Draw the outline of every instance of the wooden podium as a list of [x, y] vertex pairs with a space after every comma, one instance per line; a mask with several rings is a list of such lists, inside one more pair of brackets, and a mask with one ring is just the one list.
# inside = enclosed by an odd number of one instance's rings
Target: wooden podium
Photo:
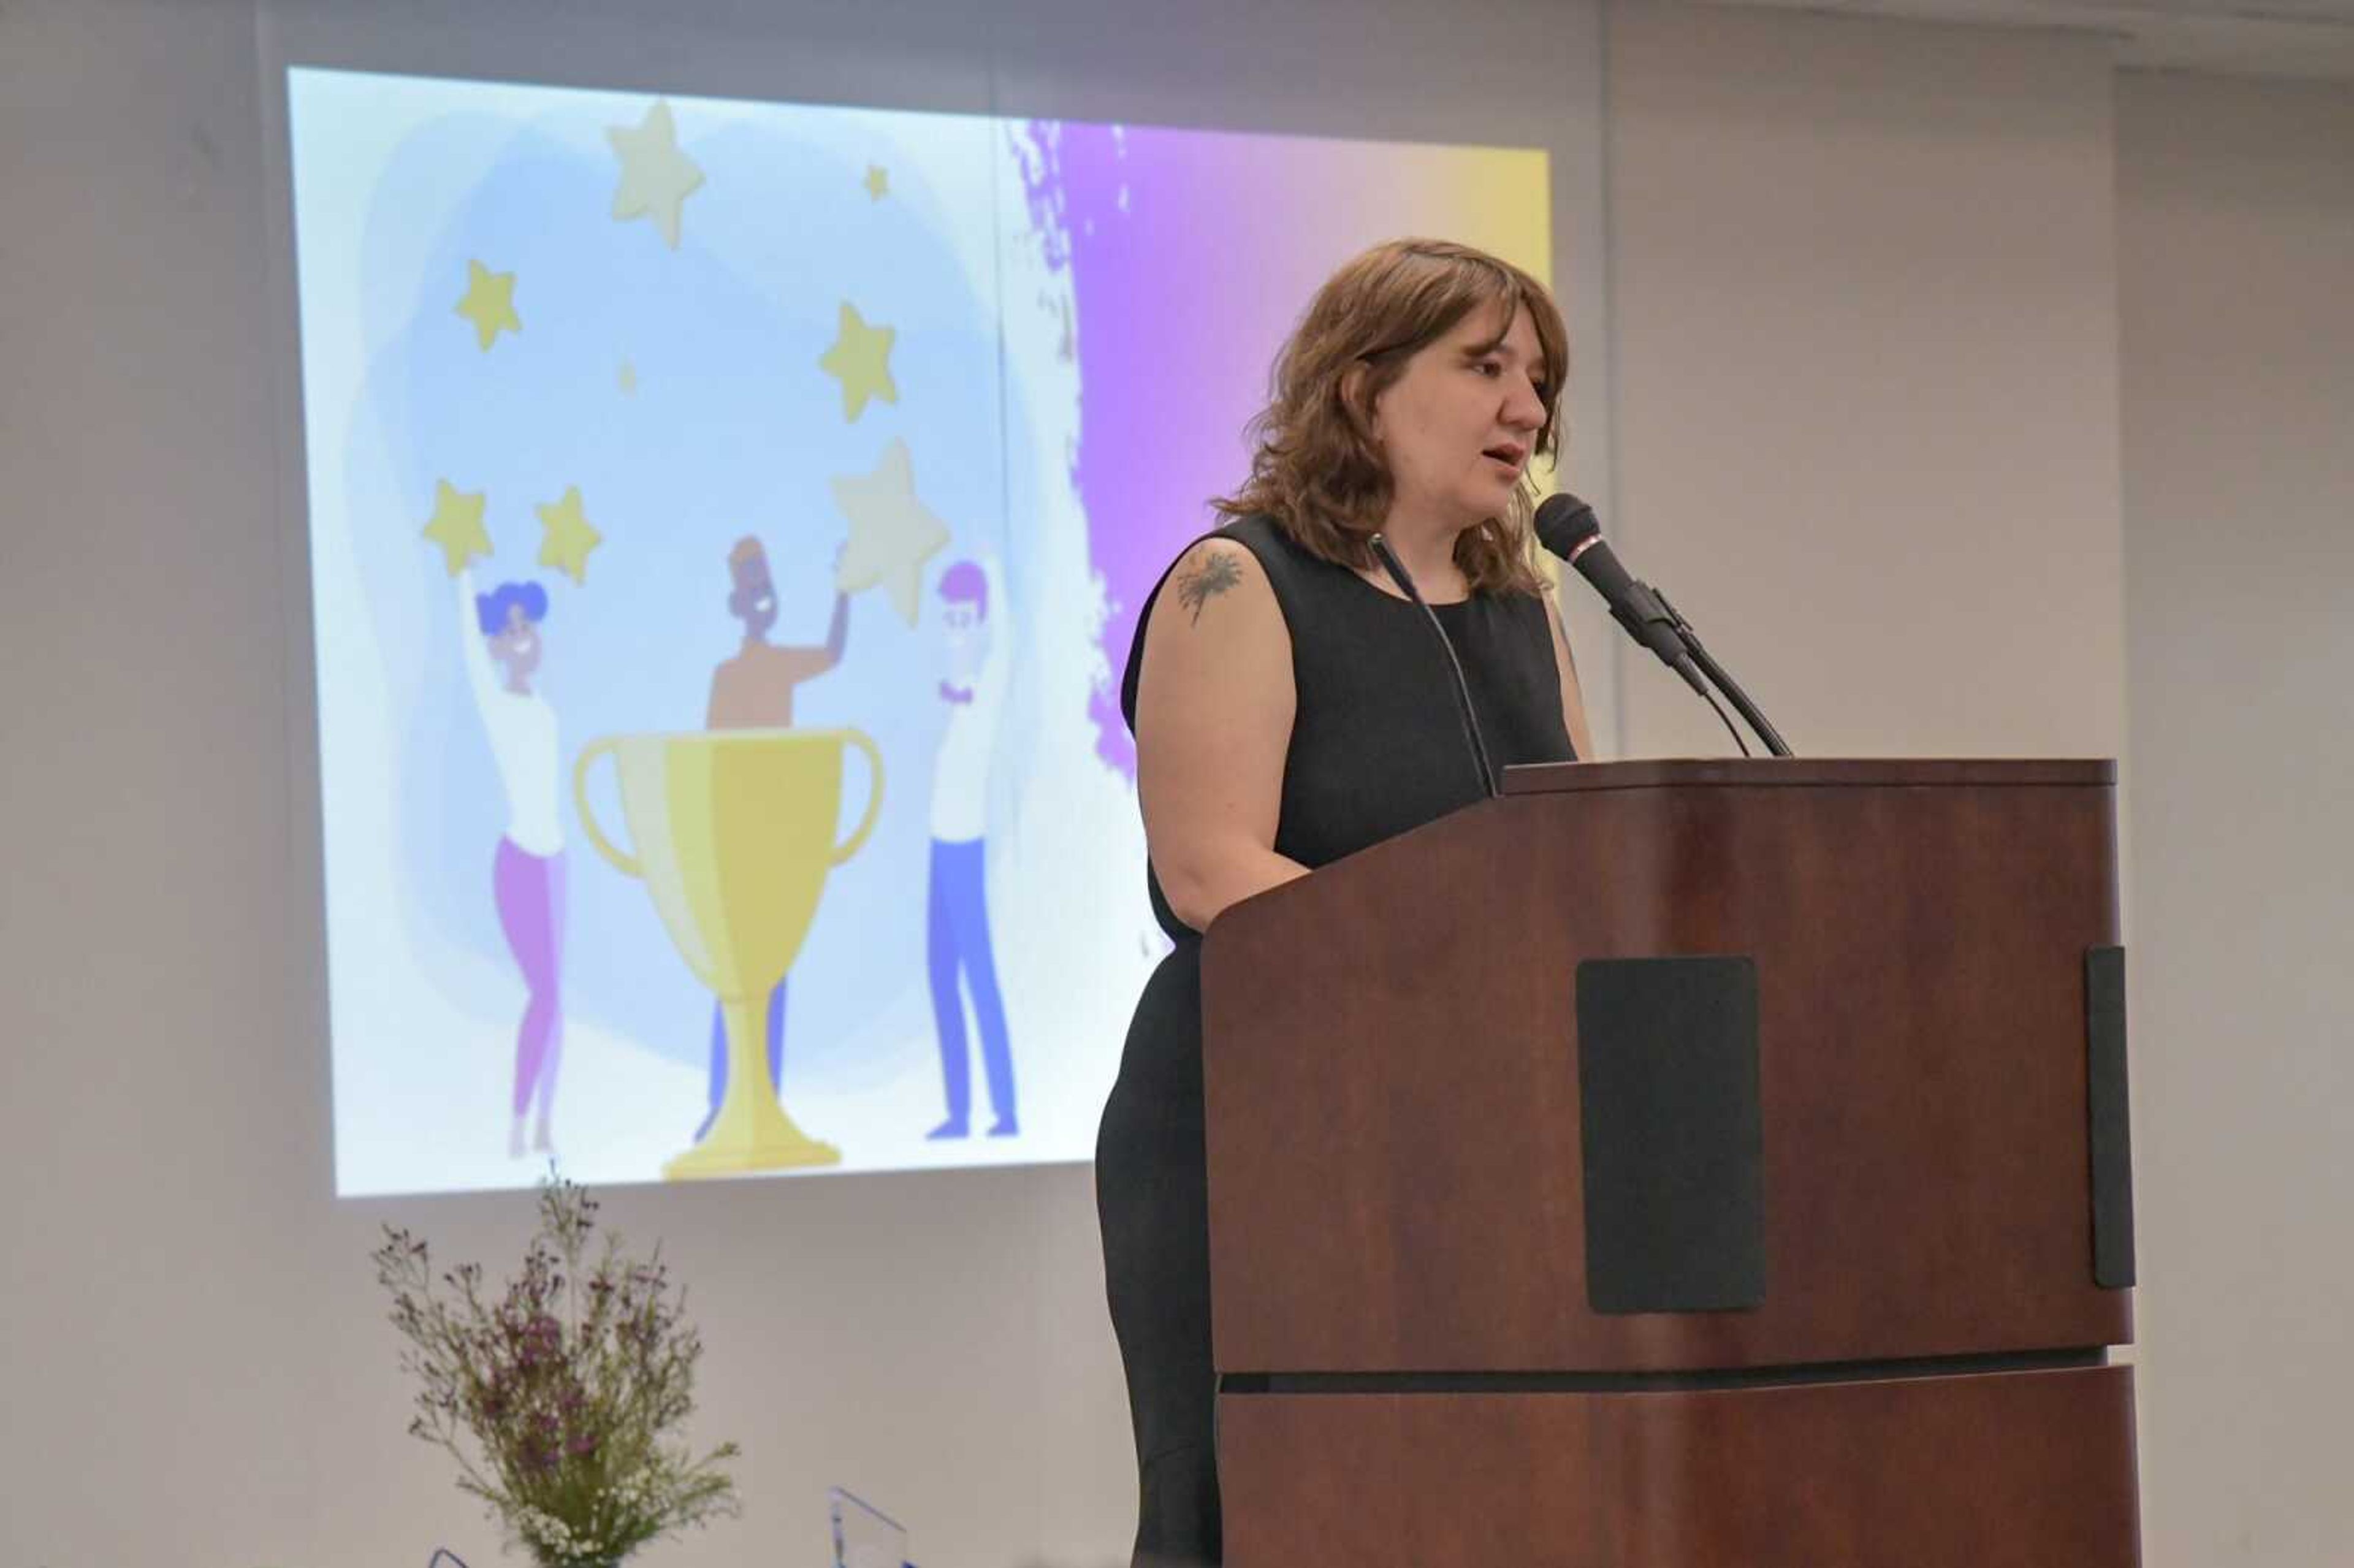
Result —
[[2106, 1351], [2131, 1340], [2132, 1251], [2112, 763], [1755, 760], [1596, 764], [1512, 769], [1504, 794], [1234, 907], [1204, 944], [1205, 1075], [1219, 1453], [1229, 1568], [1433, 1568], [1506, 1563], [1582, 1568], [2127, 1568], [2139, 1561], [2132, 1372]]

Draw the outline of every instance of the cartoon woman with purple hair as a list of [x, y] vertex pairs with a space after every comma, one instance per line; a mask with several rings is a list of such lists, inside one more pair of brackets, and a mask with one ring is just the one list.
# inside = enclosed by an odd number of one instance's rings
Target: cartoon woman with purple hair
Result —
[[469, 683], [484, 727], [505, 797], [509, 822], [493, 861], [493, 891], [503, 933], [527, 987], [527, 1001], [516, 1034], [509, 1156], [524, 1155], [525, 1114], [537, 1102], [533, 1150], [551, 1152], [550, 1115], [562, 1045], [562, 1012], [559, 986], [566, 900], [566, 863], [559, 806], [561, 770], [557, 723], [553, 708], [533, 684], [544, 653], [539, 628], [549, 609], [546, 591], [536, 582], [504, 583], [487, 594], [476, 594], [471, 569], [458, 575], [461, 640]]

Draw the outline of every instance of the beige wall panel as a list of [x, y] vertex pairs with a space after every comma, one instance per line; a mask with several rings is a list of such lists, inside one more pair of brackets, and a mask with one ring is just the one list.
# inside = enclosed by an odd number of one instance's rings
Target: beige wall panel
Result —
[[[2109, 67], [2101, 43], [2055, 35], [1641, 4], [1611, 11], [1613, 287], [1620, 394], [1616, 412], [1622, 556], [1664, 588], [1799, 752], [1814, 755], [2115, 755], [2122, 745], [2123, 683]], [[1628, 755], [1714, 754], [1732, 744], [1697, 700], [1656, 662], [1628, 660], [1623, 727]]]
[[2354, 1009], [2347, 987], [2354, 931], [2354, 88], [2128, 73], [2118, 90], [2118, 168], [2132, 792], [2132, 1040], [2143, 1312], [2142, 1463], [2150, 1568], [2332, 1568], [2348, 1561], [2354, 1500], [2346, 1480], [2354, 1314]]

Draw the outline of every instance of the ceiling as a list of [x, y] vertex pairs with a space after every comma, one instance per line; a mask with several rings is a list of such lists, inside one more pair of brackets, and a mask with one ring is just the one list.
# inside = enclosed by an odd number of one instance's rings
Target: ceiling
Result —
[[2176, 69], [2278, 77], [2296, 77], [2354, 81], [2354, 0], [1720, 0], [1736, 5], [1992, 26], [2048, 27], [2104, 34], [2116, 38], [2120, 65], [2148, 69]]

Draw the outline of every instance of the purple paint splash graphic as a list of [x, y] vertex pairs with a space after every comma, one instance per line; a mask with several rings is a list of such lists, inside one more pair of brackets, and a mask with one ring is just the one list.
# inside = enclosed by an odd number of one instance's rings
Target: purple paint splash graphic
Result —
[[1182, 548], [1217, 522], [1206, 501], [1239, 486], [1247, 463], [1239, 430], [1263, 400], [1268, 363], [1297, 302], [1276, 302], [1246, 256], [1255, 242], [1242, 226], [1263, 190], [1246, 152], [1251, 138], [1068, 122], [1030, 122], [1023, 131], [1028, 205], [1050, 267], [1068, 270], [1075, 300], [1082, 395], [1081, 432], [1072, 476], [1087, 517], [1091, 559], [1103, 582], [1108, 608], [1101, 642], [1111, 678], [1090, 699], [1100, 758], [1132, 779], [1135, 750], [1119, 712], [1119, 683], [1142, 608], [1162, 572]]

